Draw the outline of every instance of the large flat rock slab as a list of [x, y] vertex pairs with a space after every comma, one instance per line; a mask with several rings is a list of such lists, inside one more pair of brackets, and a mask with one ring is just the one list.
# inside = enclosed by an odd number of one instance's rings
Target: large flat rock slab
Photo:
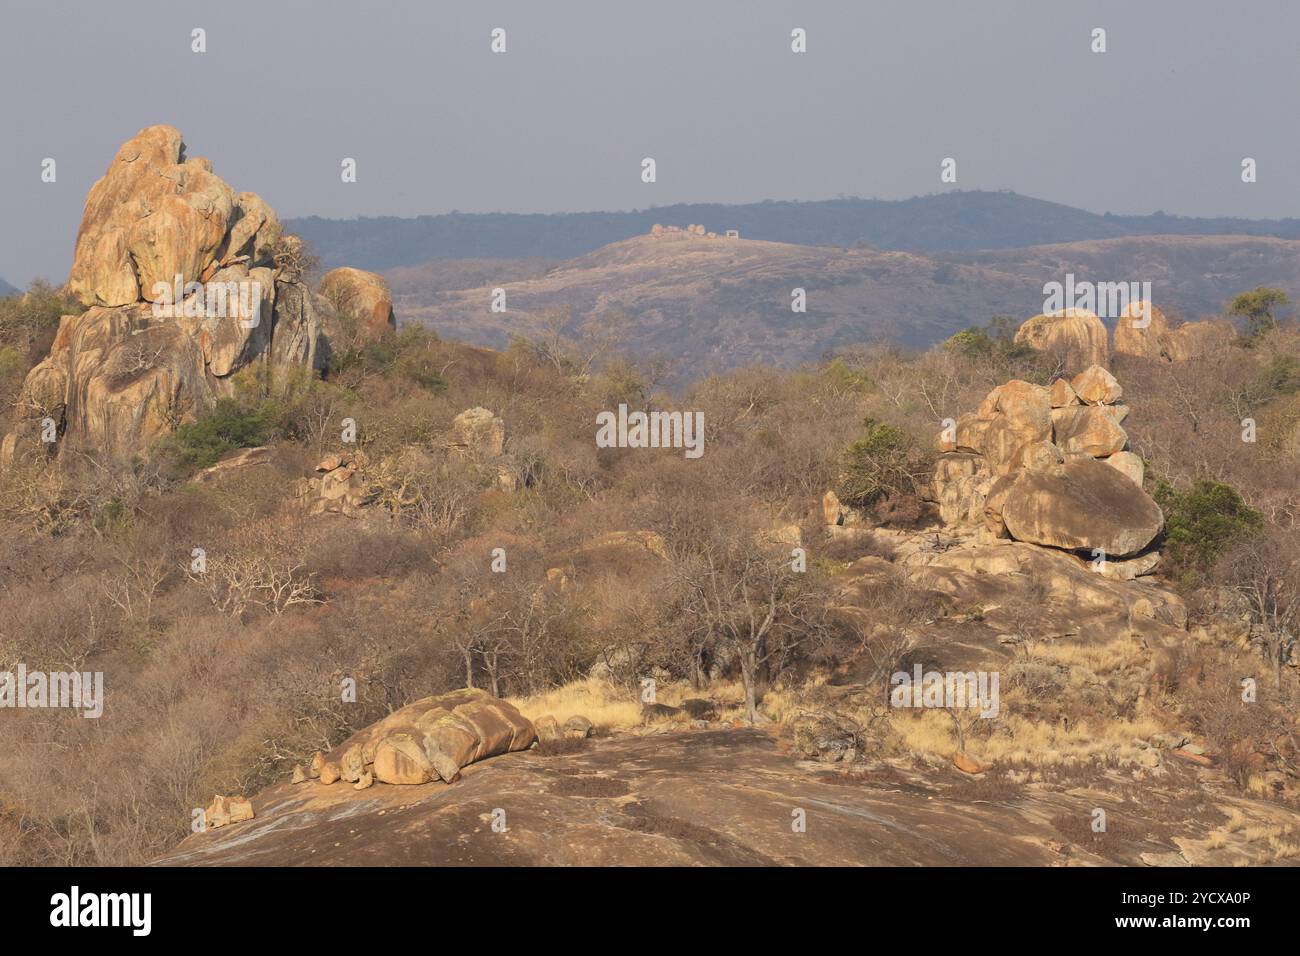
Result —
[[[769, 734], [747, 728], [596, 739], [581, 753], [548, 757], [530, 751], [508, 754], [468, 767], [459, 783], [372, 787], [361, 792], [314, 783], [277, 786], [254, 798], [255, 820], [189, 837], [155, 865], [386, 865], [427, 866], [480, 865], [1047, 865], [1061, 861], [1052, 844], [1059, 839], [1042, 813], [988, 803], [953, 805], [932, 797], [924, 788], [844, 782], [818, 765], [802, 764], [781, 752]], [[793, 832], [795, 810], [806, 814], [806, 833]], [[495, 833], [491, 821], [503, 809], [507, 830]]]

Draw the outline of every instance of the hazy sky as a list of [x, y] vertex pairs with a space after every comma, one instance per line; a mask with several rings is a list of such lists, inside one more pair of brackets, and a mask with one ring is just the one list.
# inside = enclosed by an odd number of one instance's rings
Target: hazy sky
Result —
[[[1293, 0], [1124, 0], [1120, 2], [855, 0], [409, 0], [221, 0], [0, 0], [0, 275], [20, 286], [36, 275], [65, 279], [85, 195], [124, 140], [146, 125], [165, 122], [182, 129], [191, 155], [204, 155], [235, 189], [259, 192], [283, 217], [642, 208], [656, 203], [830, 198], [840, 194], [896, 199], [941, 190], [939, 161], [956, 158], [959, 189], [1004, 188], [1097, 211], [1262, 217], [1299, 216], [1300, 4]], [[1242, 184], [1239, 165], [1246, 155], [1258, 160], [1258, 183]], [[639, 162], [648, 155], [657, 160], [658, 182], [642, 184]], [[488, 50], [493, 27], [507, 30], [507, 54]], [[790, 31], [807, 29], [808, 53], [791, 53]], [[358, 182], [340, 182], [342, 158], [358, 160]], [[1092, 28], [1106, 28], [1108, 52], [1090, 52]], [[207, 53], [190, 52], [194, 27], [206, 29]], [[57, 161], [57, 183], [41, 183], [43, 158]]]

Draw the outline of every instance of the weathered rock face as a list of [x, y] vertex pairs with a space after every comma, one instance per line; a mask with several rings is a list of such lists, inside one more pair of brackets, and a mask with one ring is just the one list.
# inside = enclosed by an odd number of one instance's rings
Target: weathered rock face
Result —
[[393, 311], [392, 296], [386, 281], [376, 273], [346, 267], [333, 270], [322, 278], [319, 290], [321, 295], [331, 303], [337, 313], [352, 316], [361, 324], [360, 334], [367, 338], [377, 338], [388, 332], [396, 329], [396, 319]]
[[143, 130], [121, 147], [104, 177], [93, 186], [87, 199], [68, 283], [69, 290], [86, 306], [125, 306], [141, 301], [155, 301], [154, 283], [170, 286], [178, 273], [183, 283], [197, 280], [224, 241], [237, 204], [233, 190], [211, 173], [211, 166], [202, 159], [185, 160], [181, 133], [171, 126], [153, 126]]
[[1076, 406], [1056, 410], [1053, 415], [1053, 426], [1055, 441], [1062, 454], [1067, 455], [1079, 454], [1095, 458], [1103, 458], [1122, 451], [1127, 443], [1127, 436], [1109, 409], [1102, 406]]
[[1152, 304], [1147, 312], [1145, 302], [1134, 302], [1128, 307], [1118, 320], [1115, 332], [1115, 353], [1162, 361], [1184, 361], [1206, 355], [1229, 344], [1236, 335], [1231, 323], [1224, 320], [1208, 320], [1186, 323], [1171, 330], [1164, 314]]
[[328, 754], [317, 754], [310, 770], [294, 774], [295, 780], [313, 777], [328, 785], [341, 779], [353, 784], [364, 783], [368, 773], [373, 781], [397, 785], [426, 783], [440, 779], [450, 784], [469, 763], [508, 752], [528, 749], [538, 739], [533, 724], [510, 704], [478, 689], [466, 689], [415, 701], [349, 738]]
[[456, 453], [472, 459], [482, 461], [499, 457], [504, 450], [505, 430], [504, 421], [486, 408], [476, 407], [462, 412], [453, 419], [450, 443], [451, 449]]
[[[229, 392], [231, 375], [257, 363], [270, 370], [318, 366], [325, 356], [319, 307], [296, 270], [276, 259], [285, 239], [274, 212], [256, 194], [236, 192], [215, 175], [206, 159], [186, 159], [180, 132], [171, 126], [148, 127], [122, 146], [106, 173], [89, 192], [67, 287], [88, 311], [63, 317], [50, 354], [30, 372], [18, 400], [32, 419], [53, 418], [61, 435], [100, 452], [134, 455]], [[28, 423], [4, 443], [9, 451], [36, 437], [37, 429]]]
[[1002, 507], [1002, 518], [1012, 539], [1070, 550], [1098, 550], [1116, 558], [1133, 554], [1145, 548], [1163, 527], [1163, 516], [1158, 505], [1119, 470], [1091, 457], [1072, 458], [1053, 470], [1022, 472], [1008, 491]]
[[[994, 388], [973, 415], [962, 416], [952, 434], [942, 435], [934, 479], [934, 495], [945, 525], [970, 528], [995, 539], [1009, 537], [1019, 541], [1068, 550], [1104, 551], [1108, 557], [1121, 558], [1145, 550], [1162, 529], [1163, 517], [1159, 507], [1142, 488], [1143, 468], [1141, 459], [1127, 450], [1127, 436], [1121, 425], [1128, 413], [1120, 384], [1103, 367], [1089, 366], [1070, 381], [1058, 380], [1049, 388], [1016, 381]], [[1143, 560], [1140, 573], [1148, 573], [1156, 562]]]
[[327, 455], [315, 467], [316, 477], [301, 480], [296, 489], [296, 495], [303, 503], [310, 515], [334, 513], [352, 517], [358, 516], [373, 497], [363, 478], [364, 454], [346, 452]]
[[1168, 322], [1162, 311], [1152, 304], [1142, 301], [1130, 302], [1117, 320], [1114, 339], [1114, 353], [1153, 359], [1165, 358], [1165, 345], [1169, 332]]
[[1106, 327], [1094, 313], [1086, 309], [1068, 308], [1055, 315], [1040, 314], [1026, 321], [1017, 331], [1014, 341], [1031, 347], [1038, 351], [1059, 355], [1070, 369], [1083, 368], [1094, 365], [1105, 366], [1109, 360], [1109, 337]]

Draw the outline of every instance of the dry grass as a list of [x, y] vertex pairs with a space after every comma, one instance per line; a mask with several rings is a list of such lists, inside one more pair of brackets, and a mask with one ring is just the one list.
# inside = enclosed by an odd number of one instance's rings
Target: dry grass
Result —
[[[997, 719], [998, 733], [984, 739], [967, 733], [967, 752], [981, 762], [1002, 762], [1042, 765], [1110, 758], [1135, 758], [1139, 751], [1133, 741], [1147, 738], [1163, 730], [1163, 726], [1152, 718], [1118, 719], [1102, 723], [1082, 721], [1066, 727], [1057, 724], [1028, 720], [1006, 712]], [[943, 710], [900, 711], [891, 715], [891, 724], [909, 750], [919, 754], [950, 756], [958, 747], [952, 719]]]
[[1032, 655], [1034, 660], [1076, 669], [1083, 669], [1100, 676], [1113, 672], [1144, 667], [1150, 653], [1128, 634], [1106, 643], [1072, 642], [1040, 643], [1035, 645]]
[[1238, 807], [1225, 805], [1227, 820], [1209, 834], [1205, 842], [1205, 848], [1213, 850], [1228, 849], [1238, 849], [1246, 851], [1255, 863], [1280, 861], [1300, 856], [1300, 826], [1251, 816]]
[[[549, 714], [562, 724], [570, 716], [581, 715], [606, 732], [626, 731], [651, 724], [684, 722], [690, 719], [686, 714], [647, 720], [644, 714], [638, 690], [611, 683], [599, 677], [588, 677], [537, 695], [507, 699], [523, 714], [532, 721]], [[725, 722], [743, 719], [743, 688], [739, 681], [713, 683], [703, 690], [697, 690], [688, 683], [659, 683], [656, 687], [656, 703], [678, 708], [685, 699], [706, 698], [714, 702], [718, 720]], [[763, 696], [759, 710], [774, 721], [782, 721], [794, 705], [792, 696], [788, 691], [771, 689]]]
[[596, 726], [609, 730], [627, 729], [641, 724], [641, 704], [635, 691], [613, 685], [599, 678], [588, 677], [540, 694], [528, 697], [507, 699], [523, 714], [532, 721], [549, 714], [562, 724], [570, 717], [577, 715], [585, 717]]

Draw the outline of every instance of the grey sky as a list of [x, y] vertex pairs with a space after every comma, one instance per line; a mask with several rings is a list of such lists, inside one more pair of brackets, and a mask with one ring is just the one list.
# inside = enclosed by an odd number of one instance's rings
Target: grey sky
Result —
[[[0, 275], [20, 286], [36, 275], [65, 279], [84, 197], [121, 142], [144, 126], [167, 121], [237, 189], [259, 192], [283, 216], [415, 215], [450, 211], [558, 211], [642, 208], [656, 203], [830, 198], [838, 194], [898, 198], [938, 191], [941, 158], [957, 158], [960, 189], [1004, 188], [1097, 211], [1262, 217], [1300, 216], [1300, 65], [1295, 52], [1300, 6], [1293, 0], [1075, 2], [811, 0], [516, 0], [222, 1], [0, 0], [0, 101], [5, 132], [0, 148]], [[489, 53], [489, 32], [507, 29], [508, 54]], [[808, 54], [790, 53], [790, 30], [808, 30]], [[1107, 29], [1108, 53], [1089, 52], [1091, 28]], [[1259, 182], [1239, 181], [1243, 156], [1258, 160]], [[340, 182], [341, 158], [358, 160], [358, 183]], [[640, 160], [657, 159], [658, 183], [640, 182]], [[189, 51], [193, 27], [207, 29], [208, 53]], [[41, 183], [40, 163], [56, 158], [58, 183]]]

